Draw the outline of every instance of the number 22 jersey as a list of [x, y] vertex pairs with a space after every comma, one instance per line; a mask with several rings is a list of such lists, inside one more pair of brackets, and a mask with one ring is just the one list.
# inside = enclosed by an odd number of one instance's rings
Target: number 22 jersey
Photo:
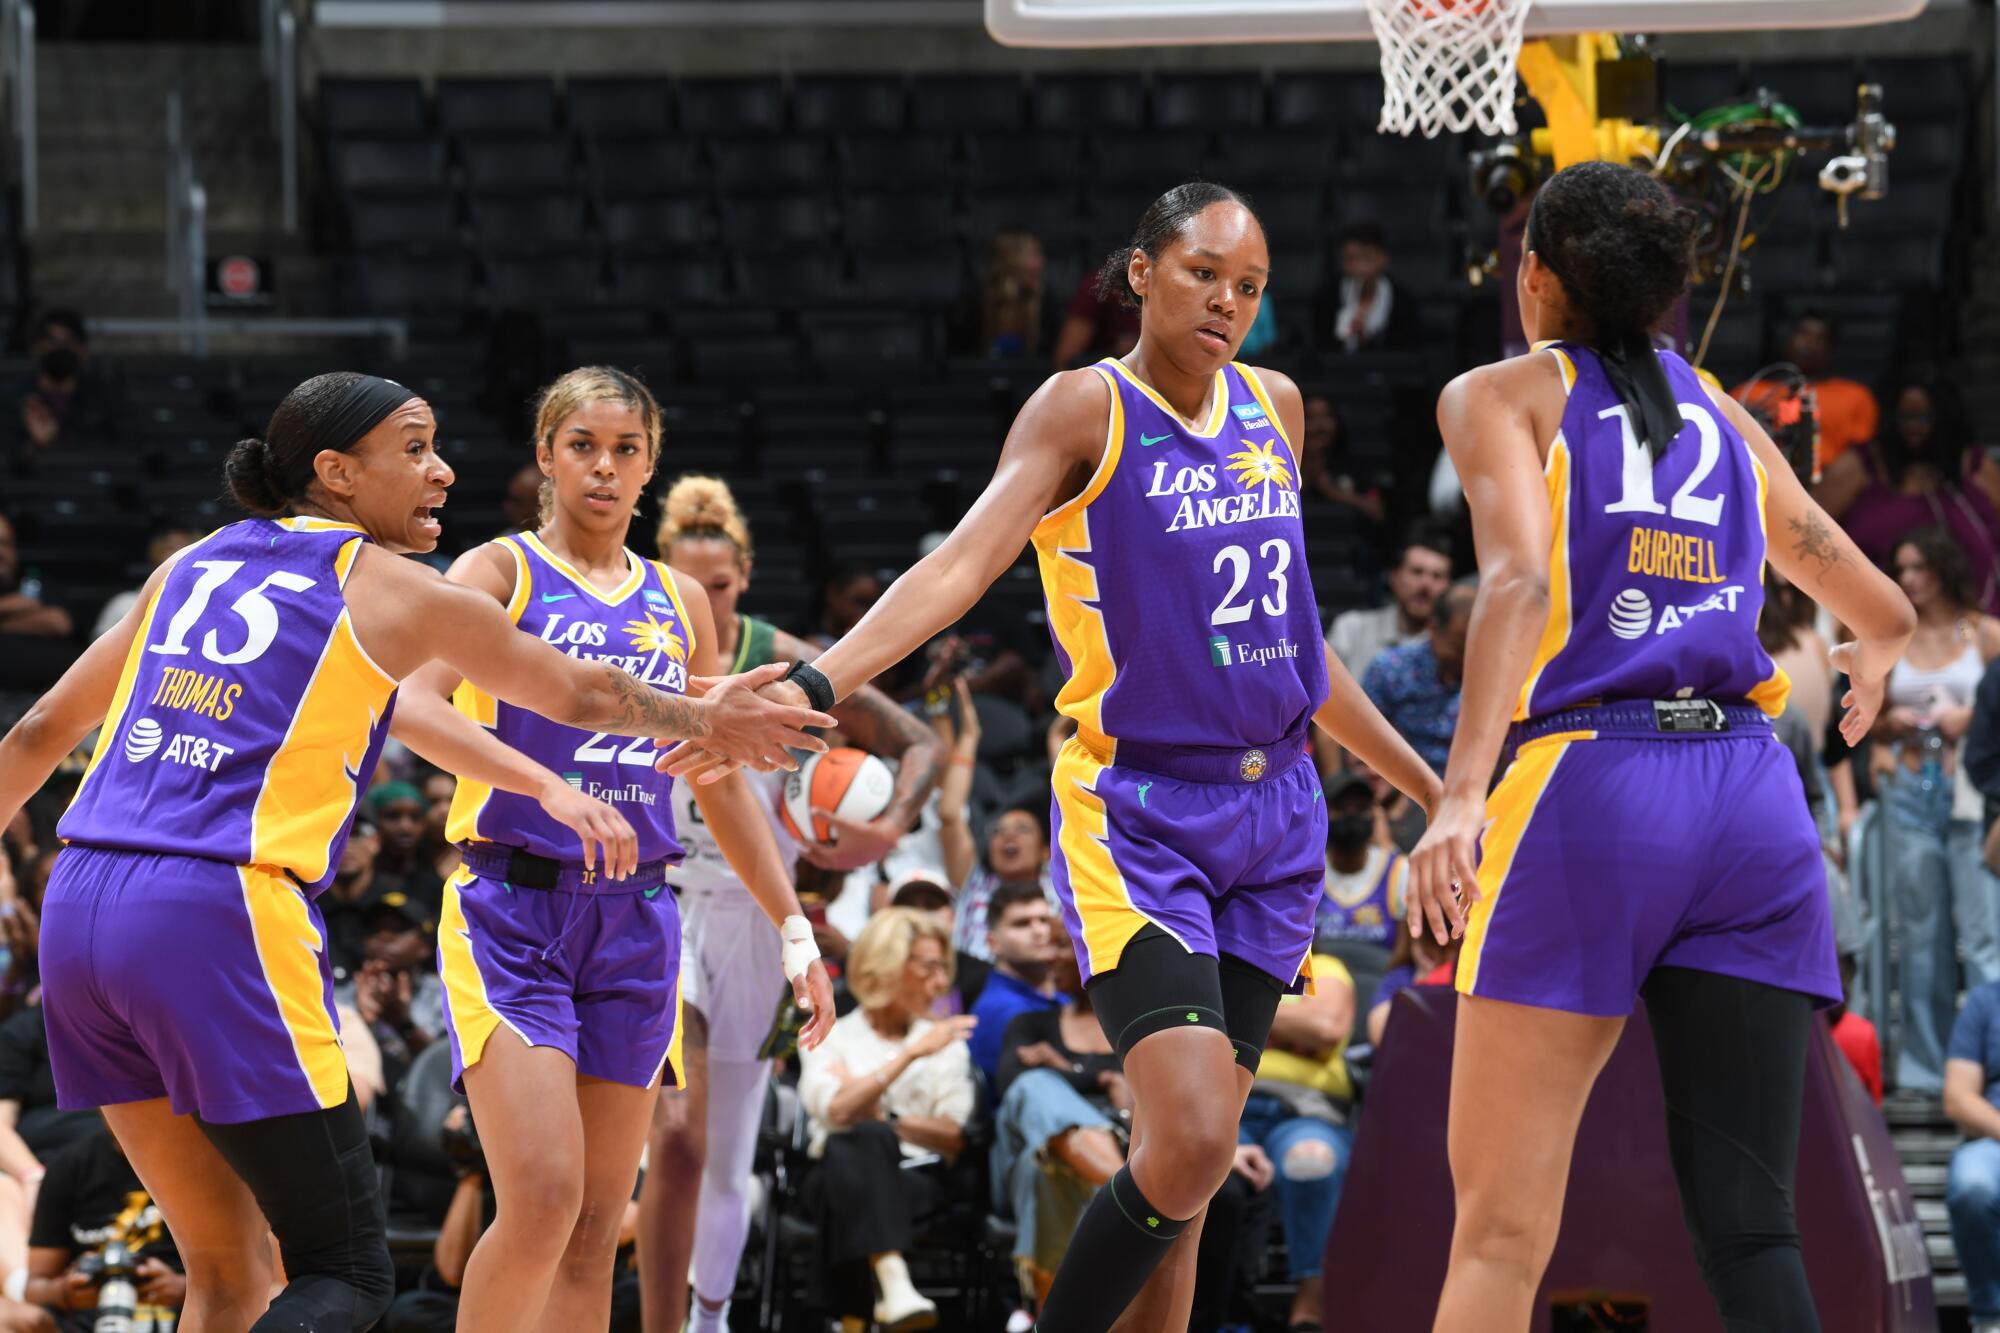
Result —
[[1045, 517], [1033, 533], [1055, 647], [1068, 680], [1057, 697], [1057, 710], [1077, 720], [1084, 744], [1113, 755], [1120, 740], [1149, 746], [1245, 749], [1299, 736], [1329, 692], [1317, 608], [1307, 569], [1295, 457], [1255, 370], [1237, 363], [1217, 370], [1209, 420], [1193, 429], [1117, 359], [1096, 364], [1112, 395], [1103, 460], [1083, 492]]
[[[607, 663], [666, 693], [685, 694], [694, 634], [667, 567], [627, 552], [628, 577], [607, 594], [547, 548], [532, 532], [496, 540], [515, 565], [514, 589], [507, 610], [517, 627], [576, 659]], [[670, 800], [672, 780], [653, 768], [657, 752], [653, 740], [584, 731], [494, 698], [467, 680], [453, 696], [457, 707], [504, 743], [563, 776], [574, 788], [617, 807], [637, 832], [640, 862], [681, 859]], [[582, 856], [577, 833], [551, 819], [534, 799], [460, 779], [447, 820], [447, 837], [454, 842], [491, 841], [552, 859], [574, 863]]]

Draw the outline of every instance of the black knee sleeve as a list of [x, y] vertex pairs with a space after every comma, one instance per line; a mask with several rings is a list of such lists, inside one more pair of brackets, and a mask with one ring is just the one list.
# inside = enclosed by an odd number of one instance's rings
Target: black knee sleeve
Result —
[[1129, 1305], [1192, 1219], [1168, 1219], [1143, 1196], [1127, 1168], [1121, 1168], [1084, 1209], [1035, 1328], [1040, 1333], [1103, 1333]]
[[1148, 924], [1126, 944], [1116, 968], [1093, 977], [1088, 986], [1094, 1012], [1121, 1061], [1141, 1039], [1171, 1027], [1207, 1027], [1223, 1032], [1233, 1043], [1237, 1064], [1255, 1070], [1284, 988], [1277, 979], [1240, 959], [1192, 953], [1158, 927]]
[[222, 1126], [197, 1119], [200, 1128], [251, 1190], [279, 1242], [288, 1285], [253, 1327], [253, 1333], [362, 1333], [384, 1316], [394, 1295], [394, 1272], [386, 1244], [386, 1228], [375, 1164], [360, 1110], [350, 1091], [348, 1101], [332, 1109]]

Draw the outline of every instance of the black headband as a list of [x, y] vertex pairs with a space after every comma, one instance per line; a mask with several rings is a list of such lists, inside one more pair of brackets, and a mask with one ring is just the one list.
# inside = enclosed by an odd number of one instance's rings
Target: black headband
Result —
[[[419, 395], [394, 381], [366, 374], [358, 375], [342, 392], [339, 399], [312, 430], [306, 447], [293, 457], [280, 480], [286, 495], [301, 495], [314, 475], [313, 460], [323, 449], [346, 453], [391, 413]], [[272, 454], [273, 466], [284, 467]]]
[[[1594, 348], [1610, 383], [1631, 414], [1631, 425], [1638, 440], [1657, 459], [1680, 431], [1682, 420], [1676, 397], [1659, 358], [1649, 331], [1643, 328], [1595, 328]], [[1556, 261], [1540, 225], [1540, 193], [1531, 205], [1526, 226], [1526, 245], [1562, 283], [1566, 293], [1574, 294], [1577, 289]]]

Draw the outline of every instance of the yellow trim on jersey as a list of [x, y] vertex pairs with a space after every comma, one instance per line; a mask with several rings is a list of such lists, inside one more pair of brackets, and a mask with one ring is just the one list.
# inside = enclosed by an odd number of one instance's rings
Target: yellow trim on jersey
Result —
[[695, 645], [695, 638], [692, 621], [670, 568], [664, 561], [651, 561], [678, 616], [685, 639], [685, 663], [692, 664]]
[[305, 515], [294, 515], [272, 520], [292, 532], [320, 532], [349, 531], [366, 535], [366, 529], [354, 523]]
[[[462, 776], [458, 780], [447, 816], [447, 842], [484, 841], [478, 831], [478, 820], [494, 791], [490, 785]], [[491, 543], [509, 552], [515, 563], [514, 587], [505, 608], [511, 623], [517, 626], [529, 603], [533, 585], [532, 566], [518, 542], [500, 538]], [[498, 726], [498, 699], [463, 678], [453, 692], [452, 703], [459, 712], [477, 724], [490, 730]]]
[[1570, 554], [1569, 549], [1571, 456], [1564, 436], [1559, 432], [1550, 447], [1545, 469], [1552, 522], [1551, 554], [1548, 574], [1550, 611], [1513, 716], [1516, 721], [1529, 717], [1533, 692], [1544, 670], [1566, 645], [1572, 628]]
[[461, 889], [479, 877], [462, 864], [445, 883], [438, 934], [441, 977], [445, 985], [450, 1027], [457, 1040], [462, 1068], [469, 1069], [482, 1058], [484, 1046], [503, 1020], [489, 1001], [487, 988], [469, 937], [469, 928], [461, 900]]
[[362, 763], [374, 728], [383, 715], [396, 685], [362, 649], [345, 608], [334, 624], [286, 735], [267, 766], [252, 817], [251, 863], [284, 867], [309, 883], [321, 879], [329, 867], [332, 842], [344, 831], [359, 793]]
[[1228, 401], [1227, 381], [1222, 369], [1217, 369], [1211, 393], [1212, 407], [1209, 423], [1205, 428], [1196, 426], [1182, 418], [1178, 410], [1165, 400], [1156, 390], [1133, 374], [1120, 359], [1111, 358], [1097, 364], [1111, 366], [1115, 372], [1151, 399], [1175, 422], [1190, 433], [1201, 438], [1212, 438], [1218, 434], [1227, 415]]
[[1546, 350], [1551, 352], [1558, 364], [1562, 376], [1566, 398], [1573, 389], [1577, 378], [1577, 372], [1573, 359], [1562, 349], [1557, 340], [1543, 340], [1534, 344], [1530, 350], [1530, 354], [1536, 353]]
[[494, 544], [499, 545], [509, 553], [515, 562], [514, 588], [505, 606], [511, 624], [517, 625], [527, 606], [532, 588], [532, 566], [527, 559], [525, 552], [517, 542], [499, 539]]
[[1280, 438], [1296, 455], [1296, 451], [1268, 392], [1262, 384], [1258, 373], [1254, 368], [1242, 363], [1232, 363], [1244, 380]]
[[106, 715], [99, 729], [98, 743], [87, 765], [71, 803], [81, 797], [82, 792], [110, 747], [121, 726], [160, 600], [161, 589], [157, 587], [138, 626]]
[[238, 868], [246, 911], [265, 982], [276, 1008], [276, 1015], [290, 1037], [299, 1066], [321, 1108], [336, 1107], [346, 1100], [349, 1076], [335, 1018], [325, 1003], [321, 956], [326, 941], [314, 926], [304, 895], [288, 876], [270, 865], [251, 865]]
[[[1771, 676], [1760, 682], [1747, 693], [1747, 700], [1774, 718], [1783, 713], [1792, 684], [1784, 670], [1773, 662]], [[1767, 471], [1746, 439], [1743, 444], [1757, 480], [1757, 508], [1761, 540], [1765, 544], [1759, 560], [1758, 581], [1762, 585], [1768, 550], [1768, 515], [1766, 510], [1769, 482]]]
[[[683, 1002], [681, 973], [677, 968], [675, 979], [674, 1012], [672, 1035], [668, 1049], [662, 1060], [660, 1069], [655, 1071], [654, 1079], [663, 1087], [682, 1088], [687, 1087], [687, 1079], [682, 1065], [685, 1009]], [[671, 1080], [666, 1076], [671, 1073]]]
[[556, 555], [532, 532], [525, 532], [518, 535], [521, 542], [532, 543], [537, 553], [588, 593], [607, 606], [621, 605], [643, 582], [647, 564], [629, 550], [625, 550], [629, 568], [627, 577], [612, 593], [606, 593], [568, 563]]
[[1071, 664], [1071, 674], [1057, 695], [1056, 710], [1072, 718], [1103, 749], [1112, 753], [1115, 743], [1103, 734], [1102, 701], [1118, 675], [1101, 612], [1096, 604], [1100, 592], [1095, 569], [1072, 556], [1093, 550], [1088, 505], [1105, 490], [1121, 458], [1125, 429], [1121, 395], [1108, 374], [1097, 366], [1112, 394], [1103, 459], [1082, 493], [1042, 518], [1033, 534], [1052, 631]]
[[1060, 751], [1054, 767], [1052, 784], [1061, 819], [1057, 850], [1065, 861], [1074, 909], [1081, 924], [1092, 975], [1116, 969], [1126, 944], [1152, 920], [1137, 910], [1109, 847], [1108, 810], [1095, 788], [1109, 765], [1076, 737], [1069, 738]]
[[337, 586], [344, 590], [345, 584], [357, 560], [360, 548], [367, 543], [363, 538], [357, 537], [344, 543], [336, 555], [334, 564]]
[[1573, 734], [1541, 738], [1522, 747], [1486, 803], [1487, 823], [1482, 835], [1478, 882], [1480, 896], [1467, 914], [1464, 939], [1456, 971], [1456, 989], [1463, 994], [1475, 995], [1482, 953], [1497, 905], [1520, 844], [1563, 755], [1577, 739]]

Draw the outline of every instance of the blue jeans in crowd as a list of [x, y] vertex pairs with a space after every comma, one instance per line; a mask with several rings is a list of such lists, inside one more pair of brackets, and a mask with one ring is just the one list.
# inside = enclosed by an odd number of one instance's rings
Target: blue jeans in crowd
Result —
[[1289, 1279], [1295, 1282], [1321, 1274], [1326, 1245], [1336, 1213], [1342, 1182], [1351, 1158], [1352, 1129], [1310, 1117], [1294, 1116], [1277, 1098], [1254, 1092], [1249, 1098], [1241, 1120], [1240, 1142], [1260, 1146], [1275, 1167], [1275, 1182], [1287, 1252]]
[[1110, 1120], [1061, 1076], [1050, 1069], [1031, 1069], [1017, 1076], [1002, 1099], [996, 1117], [991, 1161], [996, 1210], [1011, 1216], [1016, 1224], [1015, 1258], [1028, 1259], [1035, 1255], [1036, 1193], [1041, 1171], [1041, 1154], [1048, 1141], [1074, 1128], [1111, 1128]]
[[1925, 793], [1916, 775], [1900, 769], [1881, 784], [1887, 873], [1896, 929], [1901, 1001], [1894, 1034], [1896, 1088], [1934, 1095], [1941, 1093], [1945, 1045], [1957, 1008], [1959, 988], [1958, 963], [1962, 956], [1967, 989], [2000, 978], [2000, 885], [1981, 863], [1980, 829], [1976, 820], [1949, 818], [1949, 793]]
[[1970, 1313], [1975, 1320], [2000, 1320], [2000, 1142], [1985, 1138], [1965, 1142], [1954, 1151], [1948, 1170], [1947, 1200], [1952, 1238], [1967, 1282]]

